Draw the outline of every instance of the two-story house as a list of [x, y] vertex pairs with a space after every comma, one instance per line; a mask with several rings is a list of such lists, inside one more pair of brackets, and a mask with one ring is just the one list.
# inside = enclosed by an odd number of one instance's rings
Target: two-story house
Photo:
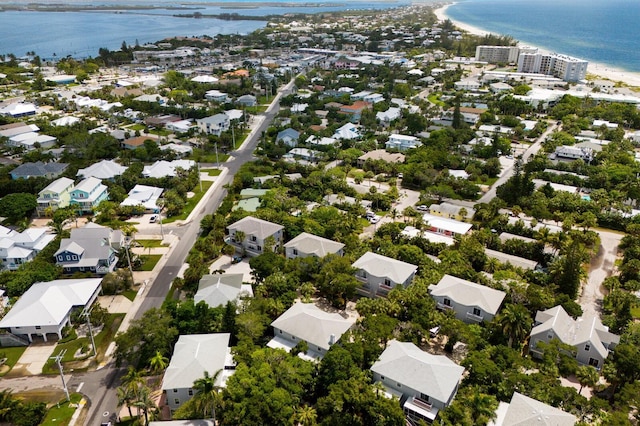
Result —
[[433, 355], [423, 351], [411, 342], [400, 342], [394, 339], [388, 342], [387, 347], [376, 362], [371, 367], [374, 381], [382, 384], [385, 388], [389, 397], [398, 397], [409, 424], [418, 424], [421, 420], [430, 423], [434, 421], [439, 411], [450, 405], [456, 394], [465, 369], [443, 355]]
[[253, 297], [253, 292], [251, 284], [243, 284], [243, 273], [238, 273], [234, 274], [230, 273], [220, 274], [204, 275], [200, 280], [197, 292], [194, 296], [194, 303], [204, 302], [211, 307], [225, 306], [228, 302], [237, 303], [243, 298]]
[[488, 423], [488, 426], [516, 426], [539, 425], [568, 426], [574, 426], [577, 422], [577, 418], [573, 415], [562, 410], [516, 392], [514, 392], [510, 403], [500, 402], [494, 419]]
[[229, 236], [228, 242], [240, 250], [245, 252], [251, 256], [256, 256], [264, 253], [265, 245], [268, 239], [272, 236], [274, 243], [271, 249], [276, 250], [283, 242], [283, 234], [284, 226], [249, 216], [248, 216], [228, 226], [227, 228]]
[[161, 388], [165, 396], [166, 403], [170, 410], [171, 415], [186, 402], [191, 399], [195, 392], [193, 385], [196, 380], [203, 378], [206, 372], [213, 378], [219, 371], [214, 384], [219, 387], [224, 387], [228, 378], [234, 373], [235, 366], [229, 345], [230, 333], [224, 333], [206, 334], [180, 335], [176, 344], [169, 364], [165, 372]]
[[52, 211], [69, 206], [71, 198], [71, 192], [74, 186], [74, 181], [66, 177], [62, 177], [52, 182], [39, 192], [39, 195], [37, 201], [37, 211], [38, 215], [44, 215], [46, 211], [50, 208]]
[[294, 129], [288, 128], [279, 132], [276, 137], [276, 142], [281, 142], [285, 145], [289, 147], [295, 147], [298, 145], [298, 141], [300, 136], [300, 133]]
[[108, 189], [106, 185], [102, 184], [100, 180], [94, 177], [90, 177], [83, 180], [71, 190], [71, 196], [70, 205], [81, 214], [87, 214], [92, 213], [94, 208], [98, 206], [103, 201], [108, 200]]
[[279, 348], [289, 351], [300, 342], [306, 342], [308, 349], [305, 353], [299, 355], [302, 359], [311, 360], [319, 360], [325, 355], [332, 345], [336, 343], [344, 333], [352, 327], [357, 319], [352, 317], [344, 318], [340, 313], [330, 313], [323, 310], [312, 303], [297, 302], [270, 324], [274, 330], [274, 338], [266, 345], [274, 349]]
[[225, 131], [229, 130], [230, 122], [229, 116], [223, 113], [219, 113], [211, 116], [196, 120], [197, 125], [203, 133], [210, 135], [214, 135], [219, 136]]
[[575, 320], [559, 305], [544, 311], [538, 311], [533, 328], [530, 335], [529, 350], [534, 357], [542, 358], [544, 351], [537, 345], [541, 342], [547, 343], [555, 339], [559, 340], [563, 343], [574, 347], [576, 360], [583, 365], [589, 365], [599, 369], [603, 366], [604, 361], [619, 342], [620, 336], [609, 332], [608, 327], [604, 326], [598, 317], [587, 313]]
[[55, 235], [47, 234], [45, 229], [41, 228], [31, 228], [21, 232], [17, 232], [4, 227], [0, 225], [0, 269], [16, 270], [19, 266], [30, 261], [53, 240], [55, 239]]
[[422, 144], [418, 138], [414, 136], [398, 134], [390, 134], [388, 140], [385, 144], [386, 150], [394, 150], [403, 152], [421, 146]]
[[57, 265], [63, 267], [64, 274], [72, 274], [76, 272], [88, 272], [103, 275], [113, 271], [118, 260], [116, 253], [124, 244], [124, 235], [120, 230], [116, 230], [93, 223], [88, 223], [85, 227], [72, 229], [69, 238], [62, 239], [59, 250], [54, 255]]
[[499, 310], [506, 295], [505, 292], [488, 287], [462, 279], [449, 275], [444, 275], [437, 285], [430, 285], [428, 290], [432, 298], [436, 301], [438, 309], [446, 311], [450, 310], [454, 312], [456, 317], [461, 320], [468, 323], [478, 323], [484, 321], [488, 322], [492, 320]]
[[369, 297], [373, 297], [386, 296], [394, 287], [399, 285], [406, 287], [410, 285], [414, 277], [418, 267], [415, 265], [384, 256], [371, 252], [367, 252], [351, 265], [357, 270], [355, 276], [362, 284], [358, 289], [359, 294]]
[[329, 254], [336, 254], [342, 257], [343, 253], [344, 244], [311, 234], [305, 232], [300, 234], [288, 242], [284, 245], [286, 258], [291, 259], [301, 257], [306, 257], [313, 256], [321, 258]]

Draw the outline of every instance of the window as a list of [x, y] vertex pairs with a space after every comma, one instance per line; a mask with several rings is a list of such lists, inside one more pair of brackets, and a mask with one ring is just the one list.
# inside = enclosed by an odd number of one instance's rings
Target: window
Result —
[[279, 330], [279, 333], [282, 334], [283, 333], [282, 330]]
[[252, 236], [254, 235], [250, 236], [250, 240], [254, 242], [258, 240], [257, 239], [256, 236]]
[[175, 393], [179, 392], [177, 391], [179, 390], [174, 388], [173, 391]]
[[384, 376], [380, 376], [380, 377], [381, 380], [385, 380], [385, 377]]
[[474, 307], [473, 310], [473, 314], [477, 316], [480, 316], [481, 314], [481, 312], [479, 308]]
[[180, 400], [176, 398], [175, 400], [174, 398], [174, 403], [175, 405], [179, 405], [180, 404]]
[[547, 338], [549, 339], [553, 339], [553, 333], [551, 330], [549, 333], [548, 331]]
[[40, 330], [41, 328], [41, 326], [35, 326], [36, 331], [37, 330]]
[[451, 300], [447, 298], [444, 298], [443, 303], [446, 306], [451, 306]]
[[401, 383], [397, 383], [397, 387], [401, 388], [402, 387]]
[[58, 261], [62, 262], [63, 260], [63, 256], [61, 255], [58, 256]]
[[429, 402], [429, 395], [428, 395], [421, 393], [420, 392], [420, 396], [419, 398], [424, 401]]
[[262, 251], [262, 247], [258, 245], [257, 248], [258, 251]]
[[586, 351], [590, 351], [590, 344], [585, 344], [584, 350]]
[[188, 391], [188, 395], [191, 396], [193, 396], [193, 389], [189, 389]]
[[385, 277], [384, 284], [385, 285], [390, 287], [392, 284], [391, 280], [386, 278]]
[[597, 368], [599, 363], [599, 361], [595, 359], [591, 358], [589, 360], [589, 365]]
[[317, 346], [318, 351], [322, 352], [322, 348], [318, 347]]
[[292, 251], [293, 255], [296, 256], [298, 255], [298, 250], [294, 248]]
[[74, 260], [78, 260], [78, 256], [76, 255], [72, 255], [72, 259]]
[[69, 255], [66, 255], [65, 257], [67, 261], [71, 259]]

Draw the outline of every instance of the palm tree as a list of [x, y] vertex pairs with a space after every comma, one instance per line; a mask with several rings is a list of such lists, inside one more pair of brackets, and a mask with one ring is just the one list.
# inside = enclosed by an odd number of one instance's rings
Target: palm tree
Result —
[[308, 405], [303, 405], [305, 406], [298, 407], [294, 415], [294, 418], [298, 426], [312, 426], [317, 424], [317, 415], [316, 410], [312, 407]]
[[169, 361], [170, 360], [159, 351], [156, 351], [156, 354], [150, 359], [149, 363], [152, 374], [158, 374], [167, 368]]
[[148, 425], [149, 421], [149, 410], [157, 410], [157, 406], [155, 402], [151, 397], [151, 393], [150, 389], [146, 386], [139, 387], [139, 392], [135, 402], [134, 403], [135, 406], [144, 413], [145, 421], [145, 425]]
[[117, 405], [119, 408], [125, 405], [127, 406], [130, 418], [134, 418], [131, 409], [131, 404], [134, 400], [135, 395], [131, 391], [128, 387], [121, 386], [116, 389], [116, 392], [118, 401]]
[[496, 319], [498, 324], [501, 326], [503, 333], [509, 336], [508, 346], [512, 347], [514, 341], [521, 342], [526, 336], [529, 331], [531, 324], [531, 317], [525, 307], [521, 305], [507, 304], [502, 310], [501, 314]]
[[593, 388], [598, 381], [599, 377], [599, 373], [594, 367], [590, 366], [580, 366], [576, 371], [576, 377], [580, 384], [579, 395], [582, 390], [585, 386]]
[[467, 401], [472, 412], [472, 416], [475, 424], [485, 424], [496, 416], [495, 410], [496, 411], [498, 404], [496, 398], [490, 395], [479, 392], [479, 389], [476, 389], [471, 397]]
[[218, 402], [220, 386], [216, 385], [216, 381], [223, 370], [218, 370], [212, 377], [206, 370], [203, 377], [194, 381], [193, 387], [195, 394], [193, 397], [194, 410], [204, 418], [207, 418], [208, 414], [210, 414], [215, 423], [215, 407]]
[[459, 214], [460, 216], [462, 221], [466, 221], [468, 215], [468, 211], [466, 208], [462, 207], [461, 209], [460, 207]]
[[129, 366], [127, 372], [121, 377], [122, 386], [129, 389], [133, 394], [136, 397], [141, 386], [145, 385], [145, 381], [142, 370], [137, 370], [134, 366]]

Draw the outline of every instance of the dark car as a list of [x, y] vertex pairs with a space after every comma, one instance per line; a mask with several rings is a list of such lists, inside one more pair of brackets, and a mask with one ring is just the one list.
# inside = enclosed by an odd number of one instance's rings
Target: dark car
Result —
[[233, 256], [232, 258], [232, 262], [230, 263], [235, 264], [240, 263], [242, 260], [242, 256]]

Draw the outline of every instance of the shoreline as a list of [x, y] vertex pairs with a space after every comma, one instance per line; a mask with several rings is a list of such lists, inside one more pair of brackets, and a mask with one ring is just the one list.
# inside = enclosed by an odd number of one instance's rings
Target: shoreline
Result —
[[[620, 82], [629, 86], [640, 88], [640, 73], [620, 69], [610, 65], [598, 62], [589, 61], [586, 74], [595, 75], [598, 79], [609, 80], [616, 82]], [[448, 8], [457, 2], [452, 2], [434, 10], [434, 13], [439, 21], [443, 21], [448, 19], [457, 27], [462, 30], [474, 35], [483, 36], [490, 34], [498, 34], [453, 19], [446, 13]], [[542, 53], [551, 53], [552, 51], [546, 48], [531, 44], [525, 41], [517, 40], [519, 45], [524, 45], [537, 48]]]

